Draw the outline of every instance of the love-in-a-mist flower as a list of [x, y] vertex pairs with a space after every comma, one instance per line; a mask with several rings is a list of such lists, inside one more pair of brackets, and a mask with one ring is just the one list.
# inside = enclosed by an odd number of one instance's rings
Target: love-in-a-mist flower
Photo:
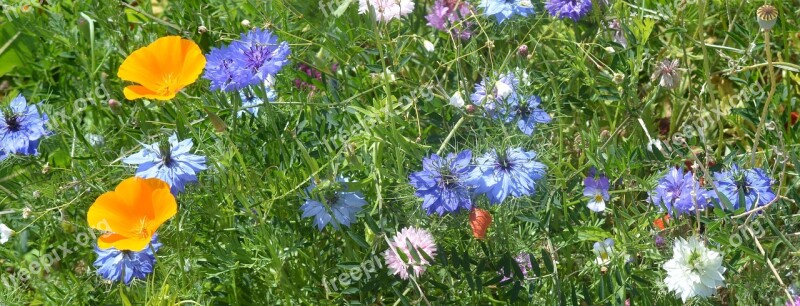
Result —
[[28, 105], [26, 99], [21, 95], [11, 100], [9, 107], [0, 108], [0, 151], [0, 160], [2, 160], [6, 154], [19, 154], [32, 155], [38, 153], [38, 145], [41, 139], [48, 134], [45, 124], [48, 120], [47, 114], [41, 113], [37, 105]]
[[591, 210], [595, 212], [603, 212], [606, 207], [606, 201], [608, 201], [610, 197], [609, 193], [610, 183], [608, 178], [603, 173], [595, 176], [589, 176], [584, 179], [584, 190], [583, 195], [589, 198], [588, 207]]
[[122, 63], [117, 74], [120, 79], [138, 84], [127, 86], [123, 91], [126, 99], [131, 100], [142, 98], [161, 100], [169, 100], [175, 97], [178, 91], [195, 82], [202, 72], [206, 64], [206, 60], [198, 45], [192, 41], [176, 36], [166, 36], [159, 39], [147, 46], [139, 49], [130, 54]]
[[0, 225], [0, 244], [4, 244], [9, 241], [10, 237], [14, 234], [14, 231], [7, 226], [7, 225], [3, 223], [1, 224]]
[[474, 168], [471, 164], [472, 154], [471, 150], [465, 150], [456, 155], [452, 153], [443, 158], [436, 154], [424, 158], [422, 171], [414, 172], [409, 176], [410, 184], [417, 189], [415, 195], [423, 199], [422, 208], [426, 210], [428, 215], [435, 213], [442, 215], [464, 209], [468, 210], [472, 208], [469, 182]]
[[763, 169], [756, 168], [752, 169], [740, 169], [735, 163], [729, 170], [720, 172], [714, 173], [714, 184], [719, 194], [713, 191], [709, 191], [711, 198], [715, 199], [718, 205], [725, 207], [719, 197], [723, 196], [729, 200], [735, 210], [743, 207], [749, 210], [762, 206], [775, 200], [776, 196], [772, 189], [772, 180]]
[[549, 0], [545, 3], [545, 7], [552, 16], [562, 19], [567, 18], [577, 21], [588, 14], [591, 10], [593, 5], [591, 0]]
[[[237, 111], [237, 117], [240, 117], [246, 113], [249, 113], [257, 117], [260, 107], [264, 106], [265, 102], [261, 98], [249, 91], [243, 90], [239, 91], [242, 102], [242, 108]], [[270, 86], [265, 86], [267, 98], [268, 102], [273, 102], [277, 99], [277, 95], [275, 91]]]
[[141, 251], [149, 245], [158, 228], [177, 213], [177, 203], [167, 183], [157, 178], [142, 179], [135, 176], [124, 180], [112, 191], [107, 192], [98, 197], [87, 212], [87, 220], [89, 227], [105, 232], [102, 236], [98, 237], [97, 246], [101, 249], [115, 248], [121, 251]]
[[359, 0], [359, 14], [365, 14], [370, 12], [370, 9], [374, 10], [376, 19], [382, 22], [387, 22], [393, 19], [398, 19], [409, 14], [413, 11], [415, 3], [411, 0]]
[[657, 185], [650, 195], [650, 202], [660, 208], [665, 210], [671, 215], [676, 215], [693, 212], [696, 210], [701, 210], [708, 206], [708, 193], [706, 189], [700, 186], [699, 182], [695, 179], [692, 172], [688, 172], [684, 173], [683, 169], [673, 168], [659, 180]]
[[441, 31], [449, 31], [454, 37], [458, 37], [462, 39], [469, 39], [472, 33], [470, 29], [474, 26], [473, 22], [464, 20], [472, 15], [472, 9], [470, 3], [464, 0], [436, 0], [430, 12], [426, 17], [430, 26]]
[[93, 264], [97, 269], [97, 274], [107, 280], [117, 282], [121, 281], [128, 286], [134, 279], [145, 279], [153, 270], [156, 261], [155, 252], [160, 248], [162, 244], [158, 242], [157, 235], [153, 235], [149, 245], [140, 251], [120, 250], [113, 247], [104, 249], [99, 248], [95, 246], [94, 250], [98, 257]]
[[172, 134], [166, 143], [155, 143], [148, 145], [143, 145], [143, 150], [121, 160], [125, 163], [139, 165], [135, 175], [144, 178], [158, 178], [168, 183], [174, 195], [185, 190], [185, 184], [197, 181], [197, 174], [201, 171], [206, 169], [206, 158], [201, 156], [190, 153], [193, 143], [192, 139], [187, 139], [179, 141], [176, 134]]
[[527, 135], [531, 135], [535, 130], [537, 124], [544, 124], [549, 123], [552, 119], [548, 113], [539, 107], [541, 103], [541, 99], [537, 96], [530, 96], [524, 101], [520, 101], [520, 96], [515, 95], [508, 99], [506, 122], [508, 123], [515, 122], [520, 131]]
[[608, 238], [602, 241], [596, 242], [593, 245], [593, 251], [596, 256], [595, 262], [600, 265], [608, 265], [611, 261], [612, 256], [614, 253], [614, 247], [615, 243], [612, 238]]
[[315, 226], [321, 231], [326, 225], [331, 224], [335, 229], [339, 229], [340, 225], [349, 227], [352, 222], [356, 220], [356, 214], [361, 211], [363, 206], [367, 204], [361, 192], [348, 190], [347, 180], [340, 178], [335, 182], [324, 181], [321, 187], [314, 183], [312, 178], [312, 183], [306, 190], [306, 194], [307, 198], [305, 202], [300, 208], [303, 211], [302, 218], [312, 218]]
[[[518, 266], [520, 270], [521, 274], [521, 278], [528, 278], [528, 273], [532, 268], [531, 258], [530, 254], [525, 252], [521, 252], [513, 259]], [[507, 272], [505, 270], [505, 266], [498, 271], [503, 277], [500, 282], [504, 282], [515, 276], [515, 269], [508, 269], [511, 271]]]
[[481, 0], [479, 7], [483, 9], [486, 16], [493, 16], [497, 19], [498, 23], [501, 23], [515, 15], [526, 17], [535, 13], [532, 2], [531, 0]]
[[487, 78], [483, 78], [480, 82], [475, 85], [475, 91], [470, 97], [471, 101], [477, 106], [482, 106], [489, 116], [497, 118], [501, 115], [503, 111], [507, 109], [510, 100], [518, 99], [517, 94], [517, 89], [519, 85], [519, 81], [513, 73], [507, 73], [501, 75], [492, 82]]
[[475, 170], [469, 182], [474, 185], [476, 194], [485, 194], [492, 204], [498, 204], [504, 201], [508, 196], [519, 197], [533, 194], [535, 192], [536, 182], [545, 176], [546, 166], [536, 160], [537, 154], [533, 151], [525, 151], [520, 148], [509, 148], [504, 151], [491, 150], [482, 156], [477, 158]]
[[403, 280], [408, 279], [409, 275], [409, 269], [410, 267], [417, 278], [422, 274], [431, 263], [425, 257], [422, 252], [432, 259], [436, 256], [437, 248], [434, 238], [427, 230], [413, 227], [406, 227], [397, 233], [389, 242], [389, 247], [383, 254], [389, 270], [395, 275], [399, 275]]
[[681, 77], [681, 72], [679, 69], [679, 60], [677, 59], [672, 60], [668, 59], [665, 59], [657, 65], [655, 71], [651, 77], [653, 81], [658, 81], [660, 86], [669, 89], [675, 88], [680, 85]]
[[673, 258], [666, 262], [663, 267], [667, 272], [667, 276], [664, 281], [670, 291], [674, 292], [678, 296], [685, 302], [690, 298], [695, 296], [704, 297], [708, 297], [712, 295], [716, 292], [716, 288], [724, 284], [724, 279], [723, 274], [726, 270], [722, 265], [722, 258], [718, 252], [709, 249], [700, 241], [695, 237], [691, 237], [687, 240], [680, 238], [675, 240], [673, 248]]

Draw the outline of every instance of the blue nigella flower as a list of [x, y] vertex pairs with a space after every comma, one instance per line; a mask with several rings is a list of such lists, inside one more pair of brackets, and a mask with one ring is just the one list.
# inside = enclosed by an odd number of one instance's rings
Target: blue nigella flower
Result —
[[488, 16], [493, 16], [497, 19], [498, 23], [501, 23], [507, 19], [515, 15], [519, 15], [526, 17], [530, 14], [535, 14], [531, 0], [482, 0], [479, 7], [484, 9], [484, 14]]
[[[744, 207], [747, 211], [774, 201], [777, 195], [771, 190], [772, 180], [764, 170], [758, 168], [742, 170], [735, 163], [728, 172], [726, 171], [714, 173], [714, 183], [717, 191], [730, 201], [734, 209], [738, 209]], [[710, 191], [711, 197], [721, 205], [721, 201], [719, 195], [713, 191]]]
[[[254, 116], [257, 116], [259, 108], [264, 105], [264, 101], [256, 95], [249, 93], [247, 93], [243, 90], [239, 92], [242, 102], [242, 108], [237, 111], [237, 117], [241, 117], [245, 112], [248, 112]], [[277, 95], [274, 90], [270, 87], [266, 86], [267, 93], [267, 98], [269, 102], [273, 102], [277, 97]]]
[[[665, 208], [669, 214], [674, 216], [680, 214], [694, 212], [696, 203], [697, 209], [701, 210], [708, 206], [708, 201], [707, 192], [694, 177], [691, 172], [684, 173], [683, 169], [673, 168], [660, 179], [655, 189], [650, 196], [651, 203], [663, 209]], [[691, 193], [695, 194], [694, 199]]]
[[8, 156], [8, 154], [3, 151], [0, 150], [0, 161], [1, 161], [5, 160]]
[[480, 82], [475, 85], [475, 92], [470, 97], [471, 101], [477, 106], [483, 107], [486, 111], [488, 115], [494, 118], [499, 118], [500, 114], [507, 106], [509, 100], [517, 99], [517, 90], [519, 85], [519, 81], [513, 73], [507, 73], [499, 76], [493, 84], [486, 84], [488, 78], [483, 78]]
[[589, 198], [588, 208], [595, 212], [603, 212], [606, 207], [605, 202], [610, 199], [609, 191], [610, 185], [609, 178], [602, 174], [595, 176], [594, 171], [590, 171], [590, 175], [584, 179], [584, 190], [583, 195]]
[[[367, 204], [362, 193], [358, 192], [348, 191], [347, 181], [339, 177], [336, 186], [327, 186], [331, 184], [326, 184], [326, 190], [319, 190], [318, 186], [312, 180], [312, 184], [306, 189], [306, 196], [308, 197], [305, 202], [300, 208], [303, 212], [302, 217], [307, 218], [312, 217], [314, 223], [320, 231], [329, 223], [338, 230], [340, 224], [349, 227], [352, 222], [356, 220], [356, 214]], [[313, 199], [312, 194], [316, 190], [324, 202]]]
[[39, 141], [48, 134], [45, 124], [48, 120], [47, 114], [40, 114], [39, 110], [37, 105], [28, 105], [26, 100], [21, 94], [11, 101], [7, 109], [2, 110], [2, 118], [0, 118], [0, 151], [4, 151], [7, 154], [15, 153], [29, 155], [37, 154]]
[[423, 198], [422, 208], [426, 210], [428, 215], [435, 213], [442, 215], [462, 209], [468, 210], [472, 208], [472, 201], [470, 197], [468, 185], [474, 167], [470, 165], [472, 153], [469, 149], [456, 154], [450, 153], [445, 159], [436, 154], [423, 159], [423, 171], [412, 173], [409, 177], [411, 185], [416, 188], [416, 196]]
[[552, 120], [549, 114], [539, 107], [541, 100], [539, 97], [534, 95], [528, 98], [526, 102], [520, 103], [518, 97], [511, 98], [509, 101], [507, 116], [506, 121], [508, 123], [516, 121], [518, 129], [527, 135], [531, 135], [535, 129], [536, 124], [543, 124], [548, 123]]
[[499, 204], [508, 196], [518, 197], [533, 194], [535, 190], [536, 181], [545, 176], [546, 166], [536, 160], [536, 153], [532, 151], [524, 151], [520, 148], [510, 148], [499, 154], [493, 150], [477, 158], [477, 165], [470, 182], [476, 186], [475, 192], [479, 194], [486, 194], [492, 204]]
[[157, 239], [157, 235], [153, 235], [150, 246], [140, 251], [121, 251], [115, 248], [101, 249], [95, 246], [94, 251], [99, 255], [93, 265], [97, 268], [97, 273], [105, 279], [112, 281], [121, 281], [128, 285], [134, 279], [143, 279], [152, 272], [156, 260], [154, 252], [158, 250], [161, 246]]
[[156, 143], [149, 145], [142, 145], [145, 147], [141, 151], [123, 159], [122, 162], [129, 164], [134, 164], [139, 165], [136, 175], [143, 178], [158, 178], [164, 181], [171, 186], [171, 192], [175, 195], [184, 190], [187, 183], [193, 182], [197, 181], [197, 172], [207, 169], [205, 164], [207, 158], [190, 153], [193, 143], [191, 139], [187, 139], [182, 141], [178, 141], [176, 133], [169, 137], [168, 143]]
[[233, 43], [229, 46], [235, 55], [234, 60], [238, 69], [236, 71], [237, 75], [236, 79], [245, 83], [242, 85], [256, 85], [266, 81], [268, 76], [277, 74], [281, 68], [289, 62], [288, 59], [290, 52], [289, 46], [287, 42], [278, 42], [278, 37], [274, 35], [268, 30], [255, 29], [246, 33], [242, 33], [240, 40]]
[[546, 8], [552, 16], [558, 17], [561, 19], [568, 18], [577, 21], [589, 13], [592, 8], [592, 0], [548, 0], [545, 5]]

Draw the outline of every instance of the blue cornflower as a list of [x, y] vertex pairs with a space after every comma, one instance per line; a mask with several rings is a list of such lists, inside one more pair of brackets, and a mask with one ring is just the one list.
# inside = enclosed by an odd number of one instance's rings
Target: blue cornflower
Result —
[[603, 212], [606, 207], [605, 202], [609, 200], [610, 197], [609, 192], [610, 185], [609, 178], [602, 174], [595, 176], [594, 169], [593, 167], [589, 176], [584, 179], [584, 190], [583, 195], [589, 198], [588, 208], [595, 212]]
[[[245, 112], [248, 112], [257, 117], [259, 108], [264, 105], [264, 101], [257, 96], [249, 93], [247, 93], [243, 90], [239, 92], [242, 102], [242, 108], [237, 111], [237, 117], [241, 117]], [[273, 102], [277, 97], [277, 95], [274, 90], [270, 87], [266, 86], [267, 93], [266, 94], [269, 102]]]
[[[366, 203], [363, 194], [359, 192], [348, 191], [347, 181], [339, 177], [336, 186], [330, 186], [326, 183], [324, 188], [320, 188], [312, 181], [311, 185], [306, 189], [306, 196], [308, 197], [305, 202], [300, 208], [303, 212], [302, 217], [305, 218], [313, 217], [313, 222], [320, 231], [329, 223], [336, 229], [339, 229], [339, 225], [343, 225], [347, 228], [356, 219], [356, 215]], [[312, 199], [312, 192], [317, 192], [323, 200], [323, 202]]]
[[129, 164], [135, 164], [139, 165], [136, 175], [143, 178], [158, 178], [164, 181], [171, 186], [171, 192], [175, 195], [184, 190], [187, 183], [193, 182], [197, 181], [197, 172], [207, 169], [205, 157], [196, 155], [189, 152], [193, 146], [193, 142], [190, 138], [179, 142], [176, 133], [169, 137], [168, 143], [156, 143], [149, 145], [142, 145], [145, 147], [141, 151], [123, 159], [122, 162]]
[[493, 16], [497, 19], [498, 23], [501, 23], [514, 15], [519, 15], [526, 17], [530, 14], [535, 14], [531, 0], [482, 0], [479, 6], [480, 8], [484, 8], [484, 14], [488, 16]]
[[93, 265], [97, 268], [97, 273], [105, 279], [112, 281], [123, 281], [127, 286], [134, 279], [143, 279], [152, 272], [156, 260], [155, 253], [161, 246], [157, 239], [157, 235], [153, 235], [150, 246], [140, 251], [121, 251], [115, 248], [101, 249], [95, 246], [94, 251], [99, 255]]
[[417, 189], [415, 194], [423, 199], [422, 208], [426, 210], [428, 215], [435, 213], [442, 215], [462, 209], [468, 210], [472, 208], [472, 201], [470, 197], [468, 184], [474, 167], [470, 165], [472, 153], [469, 149], [456, 154], [450, 153], [445, 159], [436, 154], [423, 159], [423, 170], [413, 173], [409, 176], [410, 184]]
[[[742, 170], [735, 163], [728, 172], [726, 171], [714, 173], [714, 183], [717, 191], [729, 200], [735, 210], [744, 207], [747, 211], [774, 201], [777, 195], [771, 190], [772, 180], [765, 171], [759, 168]], [[719, 196], [713, 190], [710, 197], [721, 203]]]
[[[701, 210], [708, 205], [707, 200], [708, 198], [706, 189], [702, 188], [691, 172], [684, 173], [683, 169], [673, 168], [660, 179], [655, 189], [650, 196], [650, 202], [661, 208], [665, 208], [669, 214], [674, 216], [685, 213], [694, 212], [696, 203], [697, 210]], [[694, 200], [692, 193], [694, 193]]]
[[2, 110], [2, 118], [0, 118], [0, 151], [4, 151], [8, 154], [15, 153], [29, 155], [37, 154], [39, 141], [48, 134], [44, 124], [49, 120], [46, 114], [40, 114], [39, 110], [37, 105], [28, 105], [26, 100], [21, 94], [10, 102], [9, 108]]
[[236, 76], [233, 78], [245, 85], [256, 85], [266, 81], [268, 76], [277, 74], [281, 68], [289, 62], [288, 59], [290, 52], [289, 46], [287, 42], [278, 42], [278, 37], [274, 35], [268, 30], [255, 29], [246, 33], [242, 33], [240, 41], [233, 42], [229, 47], [234, 55], [233, 59], [237, 69], [235, 71]]
[[520, 148], [510, 148], [499, 154], [495, 149], [477, 158], [477, 165], [470, 181], [476, 186], [475, 192], [479, 194], [486, 194], [492, 204], [499, 204], [508, 196], [518, 197], [533, 194], [535, 190], [536, 181], [545, 176], [546, 166], [536, 160], [536, 153], [532, 151], [524, 151]]
[[527, 135], [531, 135], [535, 129], [537, 123], [542, 124], [548, 123], [552, 120], [549, 114], [539, 107], [541, 100], [539, 97], [534, 95], [528, 98], [526, 102], [520, 103], [518, 95], [508, 100], [508, 108], [506, 122], [509, 123], [515, 121], [517, 122], [517, 126], [521, 131]]
[[1, 150], [0, 151], [0, 161], [1, 161], [5, 160], [8, 156], [8, 154]]
[[500, 112], [507, 106], [509, 100], [513, 100], [517, 99], [517, 90], [519, 85], [519, 81], [513, 73], [507, 73], [499, 76], [494, 84], [486, 84], [488, 78], [483, 78], [480, 82], [475, 85], [475, 92], [470, 97], [473, 104], [483, 107], [489, 116], [496, 118], [500, 116]]
[[243, 80], [241, 78], [242, 73], [237, 73], [239, 68], [235, 60], [236, 56], [231, 47], [225, 47], [221, 48], [213, 48], [207, 56], [207, 63], [203, 77], [211, 81], [210, 90], [232, 91], [244, 87], [245, 83], [249, 81], [249, 77]]
[[577, 21], [590, 12], [592, 8], [592, 0], [548, 0], [545, 5], [546, 8], [552, 16], [559, 17], [560, 19], [567, 18]]

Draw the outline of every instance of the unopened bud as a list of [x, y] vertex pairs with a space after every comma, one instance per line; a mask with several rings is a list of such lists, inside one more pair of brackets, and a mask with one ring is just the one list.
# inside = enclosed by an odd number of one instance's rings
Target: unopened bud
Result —
[[470, 104], [466, 106], [466, 110], [468, 114], [471, 114], [475, 112], [476, 110], [476, 106], [472, 104]]
[[527, 57], [528, 55], [528, 46], [526, 45], [520, 45], [517, 52], [519, 56], [523, 57]]
[[241, 21], [241, 25], [244, 27], [249, 28], [251, 27], [251, 24], [249, 20], [246, 19]]
[[197, 29], [198, 33], [203, 34], [207, 32], [208, 32], [208, 31], [207, 27], [200, 25]]
[[108, 101], [108, 105], [111, 109], [112, 111], [116, 111], [120, 110], [122, 105], [121, 104], [118, 100], [114, 99], [109, 99]]

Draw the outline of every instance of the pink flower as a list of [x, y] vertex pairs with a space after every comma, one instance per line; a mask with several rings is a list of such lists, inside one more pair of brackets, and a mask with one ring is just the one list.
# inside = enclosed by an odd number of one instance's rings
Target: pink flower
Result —
[[[420, 276], [430, 264], [421, 253], [422, 252], [428, 255], [431, 259], [435, 256], [437, 249], [432, 235], [426, 230], [413, 227], [406, 227], [396, 234], [390, 242], [389, 248], [383, 254], [388, 267], [394, 275], [398, 275], [403, 279], [409, 279], [408, 267], [412, 266], [416, 277]], [[418, 261], [414, 258], [408, 247], [409, 244], [416, 250]], [[399, 255], [401, 252], [407, 260], [405, 262]]]

